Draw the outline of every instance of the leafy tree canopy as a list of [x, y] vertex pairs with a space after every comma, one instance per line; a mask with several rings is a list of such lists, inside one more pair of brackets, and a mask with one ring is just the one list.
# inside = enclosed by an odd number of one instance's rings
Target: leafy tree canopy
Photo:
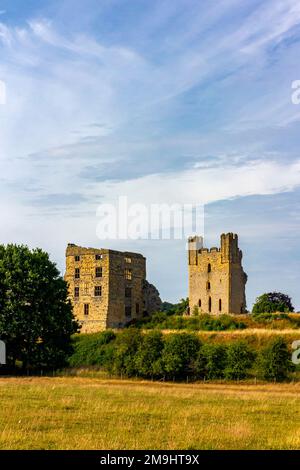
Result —
[[257, 298], [253, 308], [252, 312], [256, 314], [259, 313], [264, 313], [287, 312], [293, 312], [294, 308], [292, 304], [291, 299], [288, 295], [278, 292], [274, 292], [268, 293], [263, 294]]
[[61, 276], [55, 264], [50, 261], [48, 254], [40, 249], [30, 250], [27, 246], [10, 244], [6, 246], [0, 245], [0, 338], [5, 341], [7, 346], [8, 362], [13, 368], [18, 360], [24, 368], [34, 367], [57, 368], [65, 365], [67, 358], [71, 351], [71, 335], [79, 330], [79, 326], [73, 316], [72, 307], [68, 297], [67, 285]]
[[259, 367], [260, 373], [264, 379], [268, 380], [281, 381], [285, 380], [288, 376], [288, 373], [294, 369], [294, 365], [291, 361], [291, 355], [288, 349], [287, 345], [285, 341], [282, 337], [277, 337], [267, 346], [261, 351], [259, 359]]

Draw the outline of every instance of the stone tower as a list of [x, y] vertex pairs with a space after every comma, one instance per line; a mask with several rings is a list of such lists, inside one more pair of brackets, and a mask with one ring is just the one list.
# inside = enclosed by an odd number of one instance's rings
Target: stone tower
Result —
[[158, 291], [146, 281], [146, 260], [141, 254], [105, 249], [85, 248], [69, 243], [66, 250], [66, 268], [65, 279], [68, 284], [69, 292], [69, 297], [73, 305], [74, 315], [82, 326], [81, 331], [90, 333], [110, 328], [119, 328], [134, 319], [140, 318], [146, 314], [150, 315], [161, 307], [161, 302]]
[[238, 314], [246, 312], [246, 305], [245, 288], [247, 276], [242, 267], [242, 252], [238, 247], [238, 235], [231, 233], [221, 234], [221, 248], [214, 247], [209, 249], [201, 247], [201, 237], [191, 237], [188, 242], [189, 246], [188, 254], [189, 274], [189, 300], [190, 314], [192, 314], [195, 307], [197, 307], [201, 313], [221, 314], [227, 313]]

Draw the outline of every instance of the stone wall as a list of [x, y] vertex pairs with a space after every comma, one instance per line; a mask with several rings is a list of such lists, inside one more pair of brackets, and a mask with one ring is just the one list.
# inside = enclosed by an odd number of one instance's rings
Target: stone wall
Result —
[[233, 313], [238, 314], [246, 311], [245, 286], [247, 277], [243, 270], [241, 262], [242, 258], [242, 253], [238, 246], [238, 238], [236, 234], [229, 233], [221, 235], [221, 248], [214, 247], [209, 250], [205, 248], [195, 250], [194, 238], [189, 240], [189, 252], [188, 256], [189, 268], [189, 301], [190, 313], [192, 314], [196, 306], [201, 313], [210, 313], [214, 314]]
[[147, 281], [145, 281], [143, 291], [144, 289], [144, 306], [145, 312], [147, 315], [151, 315], [156, 312], [160, 311], [162, 307], [162, 302], [160, 297], [159, 292], [153, 284], [151, 284]]
[[[69, 244], [66, 251], [66, 269], [65, 278], [69, 287], [69, 295], [74, 308], [74, 314], [82, 326], [81, 332], [93, 332], [111, 328], [122, 327], [132, 319], [142, 317], [145, 309], [144, 300], [144, 285], [146, 281], [146, 259], [140, 254], [104, 249], [86, 248]], [[101, 295], [96, 295], [96, 289], [101, 289]], [[75, 288], [79, 295], [75, 297]], [[77, 275], [78, 279], [75, 274], [78, 269]]]

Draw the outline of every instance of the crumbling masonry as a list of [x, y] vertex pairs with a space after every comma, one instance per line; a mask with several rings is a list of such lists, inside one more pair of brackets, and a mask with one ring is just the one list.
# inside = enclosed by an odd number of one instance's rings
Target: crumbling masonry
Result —
[[146, 314], [150, 315], [161, 308], [161, 301], [157, 289], [146, 281], [146, 260], [141, 254], [104, 249], [86, 248], [72, 244], [68, 244], [66, 252], [66, 268], [65, 279], [69, 287], [69, 296], [73, 305], [75, 316], [82, 326], [81, 331], [90, 333], [106, 329], [123, 327], [125, 324]]
[[203, 238], [197, 236], [189, 238], [188, 262], [189, 268], [189, 310], [190, 314], [197, 312], [216, 314], [240, 314], [246, 312], [246, 306], [245, 287], [247, 280], [247, 276], [242, 267], [242, 252], [238, 247], [238, 235], [231, 233], [221, 234], [221, 248], [214, 247], [210, 249], [203, 248]]

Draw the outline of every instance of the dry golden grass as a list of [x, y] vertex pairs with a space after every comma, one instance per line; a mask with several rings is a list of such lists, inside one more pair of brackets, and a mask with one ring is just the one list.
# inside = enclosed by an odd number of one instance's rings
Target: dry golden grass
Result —
[[236, 384], [177, 384], [75, 377], [49, 378], [0, 378], [0, 449], [222, 449], [300, 449], [300, 384], [260, 384], [256, 385]]
[[[194, 331], [185, 329], [169, 330], [160, 330], [164, 333], [174, 333], [187, 332], [194, 333], [202, 335], [212, 335], [210, 334], [237, 337], [244, 337], [252, 335], [256, 335], [267, 336], [271, 337], [274, 336], [281, 336], [290, 335], [294, 337], [300, 338], [300, 331], [298, 328], [297, 330], [289, 328], [279, 330], [273, 329], [251, 328], [246, 329], [236, 330], [212, 331], [208, 331], [198, 330]], [[146, 332], [150, 330], [144, 330]]]
[[243, 340], [256, 349], [263, 347], [269, 343], [274, 338], [278, 336], [282, 336], [290, 346], [294, 340], [300, 340], [300, 329], [291, 329], [287, 328], [282, 330], [278, 329], [256, 328], [246, 328], [248, 329], [236, 330], [212, 331], [202, 331], [180, 330], [162, 330], [163, 334], [180, 333], [195, 333], [203, 342], [222, 343], [227, 344], [236, 341]]

